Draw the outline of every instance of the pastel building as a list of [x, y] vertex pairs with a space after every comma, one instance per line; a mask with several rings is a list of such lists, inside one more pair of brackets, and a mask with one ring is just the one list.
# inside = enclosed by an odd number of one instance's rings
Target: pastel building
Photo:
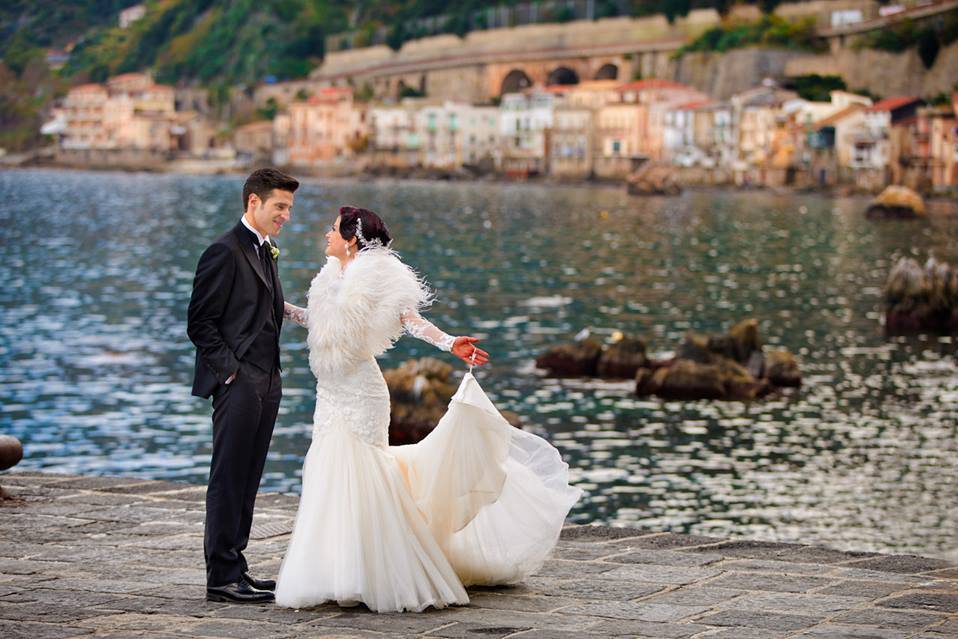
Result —
[[556, 98], [554, 94], [539, 90], [534, 90], [527, 93], [511, 93], [503, 96], [499, 108], [499, 127], [502, 152], [502, 168], [507, 173], [518, 175], [542, 174], [548, 172], [548, 160], [551, 154], [549, 148], [549, 130], [553, 127]]
[[156, 84], [148, 73], [128, 73], [109, 79], [106, 84], [86, 84], [72, 87], [54, 113], [54, 120], [44, 125], [42, 132], [57, 136], [58, 151], [62, 154], [72, 154], [71, 159], [93, 159], [92, 152], [100, 160], [106, 159], [105, 152], [127, 152], [137, 154], [141, 157], [153, 156], [158, 159], [169, 153], [183, 151], [199, 154], [210, 146], [212, 135], [209, 124], [194, 111], [176, 111], [173, 87]]
[[499, 153], [499, 110], [494, 107], [485, 107], [447, 101], [440, 105], [428, 105], [421, 108], [416, 115], [416, 129], [421, 137], [420, 162], [422, 166], [447, 169], [461, 168], [464, 164], [476, 165], [482, 162], [496, 164]]
[[326, 87], [308, 99], [291, 103], [288, 108], [289, 122], [289, 132], [287, 144], [288, 164], [294, 166], [311, 166], [338, 161], [355, 156], [363, 144], [367, 134], [366, 109], [354, 102], [352, 89], [348, 87]]
[[423, 143], [423, 137], [418, 127], [417, 113], [422, 102], [410, 98], [395, 106], [377, 106], [369, 109], [369, 119], [371, 134], [370, 154], [375, 165], [405, 168], [418, 166], [420, 162], [420, 153]]
[[593, 174], [594, 164], [595, 131], [594, 122], [595, 110], [586, 107], [563, 104], [555, 108], [553, 116], [553, 126], [551, 130], [549, 169], [551, 175], [561, 178], [587, 178]]

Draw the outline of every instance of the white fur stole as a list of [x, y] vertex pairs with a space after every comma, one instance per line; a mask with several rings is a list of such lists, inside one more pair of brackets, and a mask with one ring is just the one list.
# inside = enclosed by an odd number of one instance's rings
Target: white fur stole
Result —
[[308, 294], [308, 338], [310, 368], [316, 376], [343, 371], [368, 358], [384, 353], [404, 333], [400, 315], [407, 310], [419, 310], [431, 303], [431, 294], [424, 281], [391, 250], [384, 248], [366, 248], [343, 270], [337, 257], [329, 257], [326, 264], [312, 280]]

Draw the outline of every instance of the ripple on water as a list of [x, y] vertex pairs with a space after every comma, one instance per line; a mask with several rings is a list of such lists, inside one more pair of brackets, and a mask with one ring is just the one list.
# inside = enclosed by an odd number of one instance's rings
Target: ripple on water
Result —
[[[299, 191], [292, 226], [283, 234], [280, 267], [287, 299], [301, 303], [311, 277], [322, 263], [322, 236], [338, 205], [348, 201], [382, 211], [396, 239], [395, 246], [440, 292], [429, 317], [451, 332], [479, 335], [494, 359], [480, 380], [504, 408], [518, 412], [532, 431], [550, 437], [570, 464], [570, 475], [587, 493], [571, 514], [576, 522], [596, 521], [696, 533], [822, 543], [840, 547], [934, 554], [953, 550], [958, 509], [958, 382], [953, 339], [927, 336], [883, 338], [880, 327], [881, 287], [894, 254], [958, 261], [958, 218], [952, 205], [933, 203], [928, 221], [865, 221], [862, 199], [762, 193], [690, 192], [678, 198], [631, 199], [614, 189], [528, 185], [448, 184], [306, 180]], [[13, 433], [26, 443], [24, 467], [204, 482], [210, 454], [209, 403], [188, 396], [194, 354], [185, 334], [185, 315], [196, 259], [211, 238], [235, 223], [242, 177], [9, 171], [0, 173], [0, 224], [4, 230], [0, 296], [0, 431]], [[719, 331], [743, 316], [757, 317], [765, 341], [800, 354], [805, 387], [755, 404], [668, 402], [633, 396], [631, 383], [548, 379], [533, 369], [533, 360], [545, 347], [587, 328], [601, 340], [617, 329], [647, 337], [652, 351], [666, 357], [687, 330]], [[311, 430], [313, 386], [300, 327], [283, 331], [284, 398], [263, 482], [268, 490], [297, 491]], [[382, 361], [386, 366], [436, 352], [407, 338]], [[35, 202], [30, 224], [21, 223], [16, 203]]]

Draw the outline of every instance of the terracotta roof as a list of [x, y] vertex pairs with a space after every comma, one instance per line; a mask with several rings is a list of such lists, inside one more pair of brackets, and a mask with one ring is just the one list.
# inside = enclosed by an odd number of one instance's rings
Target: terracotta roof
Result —
[[650, 78], [631, 82], [618, 86], [618, 91], [622, 92], [629, 91], [640, 91], [654, 89], [693, 89], [690, 86], [670, 80], [655, 78]]
[[673, 108], [676, 110], [692, 110], [706, 106], [712, 105], [713, 101], [709, 99], [702, 99], [700, 100], [695, 100], [679, 104]]
[[330, 86], [326, 87], [321, 87], [318, 91], [318, 95], [322, 96], [325, 95], [331, 96], [336, 95], [341, 95], [350, 94], [354, 91], [351, 87]]
[[830, 126], [840, 121], [855, 112], [866, 109], [867, 107], [859, 103], [854, 103], [827, 117], [820, 120], [813, 125], [817, 129], [827, 126]]
[[921, 101], [921, 97], [911, 96], [893, 96], [881, 100], [867, 109], [872, 112], [883, 111], [891, 111], [912, 103]]
[[273, 122], [269, 120], [259, 120], [261, 121], [256, 121], [237, 127], [236, 131], [238, 132], [242, 131], [244, 132], [269, 129], [273, 128]]
[[102, 85], [93, 83], [79, 85], [70, 89], [70, 92], [104, 92], [107, 90]]
[[131, 79], [141, 79], [148, 76], [146, 74], [138, 72], [127, 72], [110, 78], [110, 81], [121, 81]]

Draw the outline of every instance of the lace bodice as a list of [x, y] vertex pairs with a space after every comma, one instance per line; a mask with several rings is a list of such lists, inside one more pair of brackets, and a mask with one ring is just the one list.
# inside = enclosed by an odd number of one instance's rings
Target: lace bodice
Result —
[[[443, 351], [450, 352], [455, 341], [455, 337], [444, 332], [413, 309], [409, 309], [400, 314], [400, 319], [406, 333], [430, 344]], [[284, 317], [304, 327], [308, 327], [308, 309], [296, 306], [287, 302], [284, 305]]]

